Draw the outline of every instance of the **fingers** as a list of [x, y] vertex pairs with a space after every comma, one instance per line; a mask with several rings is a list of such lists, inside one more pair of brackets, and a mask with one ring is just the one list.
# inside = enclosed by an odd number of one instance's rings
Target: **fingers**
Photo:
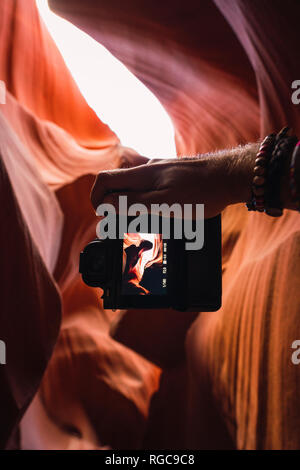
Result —
[[149, 160], [148, 158], [140, 155], [136, 156], [134, 156], [126, 157], [126, 158], [128, 161], [126, 168], [130, 168], [135, 167], [142, 165], [147, 164]]
[[155, 158], [157, 159], [149, 159], [147, 163], [149, 164], [158, 163], [165, 162], [168, 160], [166, 159], [161, 159]]
[[124, 148], [123, 154], [120, 158], [120, 162], [118, 166], [120, 168], [130, 168], [142, 165], [143, 164], [147, 164], [149, 160], [149, 159], [141, 155], [129, 148]]
[[91, 201], [95, 210], [102, 201], [105, 195], [112, 192], [130, 192], [128, 191], [141, 192], [153, 188], [154, 172], [150, 166], [146, 165], [141, 165], [141, 166], [128, 169], [122, 169], [100, 172], [96, 179], [91, 194]]

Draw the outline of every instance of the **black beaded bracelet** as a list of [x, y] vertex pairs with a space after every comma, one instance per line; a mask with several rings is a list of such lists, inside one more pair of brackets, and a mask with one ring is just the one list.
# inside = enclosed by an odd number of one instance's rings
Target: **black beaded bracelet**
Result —
[[281, 199], [281, 183], [288, 157], [290, 156], [298, 140], [295, 136], [288, 136], [287, 133], [289, 129], [285, 127], [277, 136], [274, 150], [271, 158], [269, 162], [266, 186], [265, 197], [266, 204], [265, 205], [265, 211], [267, 215], [274, 217], [278, 217], [282, 215], [283, 211], [283, 205]]
[[294, 149], [291, 160], [290, 165], [290, 187], [292, 199], [292, 201], [295, 205], [296, 209], [300, 212], [300, 189], [299, 178], [300, 177], [296, 178], [298, 172], [298, 177], [300, 173], [300, 167], [299, 163], [300, 159], [300, 141], [298, 141]]

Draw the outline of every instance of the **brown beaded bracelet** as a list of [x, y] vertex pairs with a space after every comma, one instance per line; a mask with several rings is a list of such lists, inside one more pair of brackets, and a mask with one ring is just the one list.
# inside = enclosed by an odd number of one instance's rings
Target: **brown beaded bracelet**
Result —
[[272, 155], [275, 143], [276, 135], [274, 134], [270, 134], [263, 140], [261, 144], [258, 152], [256, 156], [254, 168], [253, 173], [252, 192], [251, 201], [246, 204], [249, 211], [255, 211], [264, 212], [265, 208], [265, 197], [264, 199], [267, 170], [268, 163]]
[[296, 178], [297, 162], [299, 161], [300, 157], [300, 141], [298, 141], [294, 149], [291, 160], [290, 167], [290, 185], [292, 200], [296, 207], [299, 212], [300, 212], [300, 189], [297, 183]]

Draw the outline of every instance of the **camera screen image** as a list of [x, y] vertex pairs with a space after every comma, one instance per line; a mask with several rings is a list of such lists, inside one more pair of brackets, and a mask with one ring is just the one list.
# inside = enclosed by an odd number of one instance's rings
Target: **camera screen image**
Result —
[[161, 234], [147, 233], [125, 233], [123, 243], [122, 283], [122, 295], [163, 295], [167, 293], [167, 243], [164, 242]]
[[[200, 249], [190, 249], [186, 246], [189, 239], [175, 237], [173, 219], [170, 222], [170, 232], [167, 237], [162, 233], [149, 233], [146, 228], [140, 233], [136, 233], [137, 228], [132, 228], [118, 219], [118, 231], [119, 237], [107, 238], [97, 238], [88, 243], [80, 254], [79, 271], [85, 284], [89, 286], [102, 289], [103, 309], [152, 309], [169, 308], [179, 311], [204, 312], [217, 311], [221, 307], [222, 292], [221, 245], [221, 216], [205, 219], [204, 231], [205, 243]], [[163, 231], [163, 225], [164, 219], [160, 218], [159, 225], [155, 231]]]

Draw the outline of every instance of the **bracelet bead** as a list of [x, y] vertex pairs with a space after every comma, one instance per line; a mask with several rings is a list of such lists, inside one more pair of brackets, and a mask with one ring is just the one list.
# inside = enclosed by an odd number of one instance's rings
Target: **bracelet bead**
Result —
[[261, 166], [266, 167], [267, 163], [267, 160], [265, 158], [259, 157], [260, 158], [256, 158], [255, 162], [255, 166]]
[[[257, 186], [253, 187], [253, 192], [255, 196], [263, 196], [264, 192], [265, 191], [263, 186]], [[256, 199], [257, 201], [257, 198]]]
[[266, 171], [265, 167], [261, 166], [255, 166], [254, 169], [254, 174], [260, 176], [261, 176], [265, 175]]
[[267, 215], [274, 217], [280, 217], [282, 214], [282, 209], [278, 208], [266, 208], [265, 212], [266, 212]]
[[266, 180], [265, 179], [263, 176], [254, 176], [253, 183], [254, 186], [260, 186], [264, 185]]

